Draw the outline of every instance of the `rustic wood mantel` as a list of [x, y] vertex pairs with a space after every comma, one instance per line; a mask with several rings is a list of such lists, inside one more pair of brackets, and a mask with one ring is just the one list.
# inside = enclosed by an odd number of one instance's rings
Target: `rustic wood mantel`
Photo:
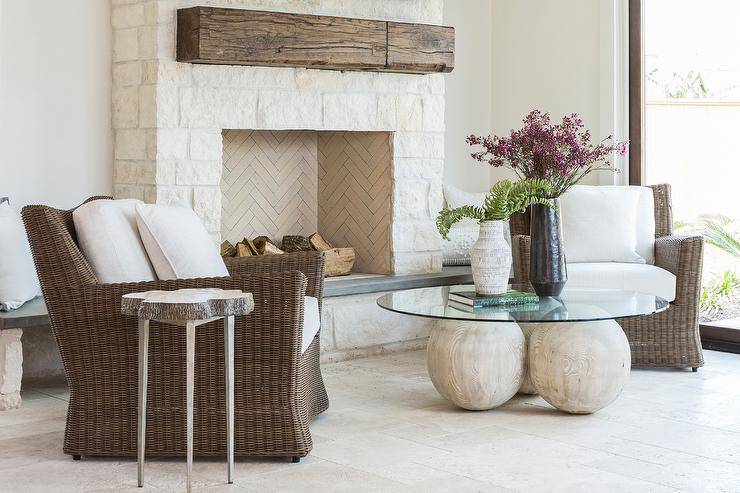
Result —
[[451, 72], [454, 67], [454, 28], [450, 27], [337, 17], [197, 6], [177, 11], [177, 60], [181, 62], [212, 64], [300, 67], [339, 70], [356, 70], [413, 73]]

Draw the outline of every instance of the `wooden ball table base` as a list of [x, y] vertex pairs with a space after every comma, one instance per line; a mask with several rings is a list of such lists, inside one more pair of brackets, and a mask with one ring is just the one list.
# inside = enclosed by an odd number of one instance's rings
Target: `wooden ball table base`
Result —
[[574, 414], [589, 414], [597, 411], [612, 403], [620, 394], [629, 376], [631, 367], [631, 353], [628, 341], [621, 327], [615, 320], [600, 320], [602, 321], [532, 324], [529, 328], [528, 358], [529, 378], [524, 380], [531, 382], [531, 387], [523, 387], [528, 394], [532, 389], [557, 409]]
[[502, 323], [444, 320], [438, 323], [431, 333], [427, 349], [427, 364], [428, 372], [434, 386], [441, 395], [459, 407], [470, 410], [485, 410], [494, 408], [504, 403], [514, 396], [520, 387], [524, 373], [525, 341], [522, 332], [516, 323]]
[[614, 320], [529, 324], [465, 321], [443, 320], [432, 330], [427, 349], [427, 367], [432, 384], [441, 395], [459, 407], [470, 410], [487, 410], [502, 405], [518, 392], [540, 395], [555, 408], [568, 413], [585, 414], [596, 412], [614, 401], [621, 392], [629, 376], [631, 365], [629, 344], [620, 326]]

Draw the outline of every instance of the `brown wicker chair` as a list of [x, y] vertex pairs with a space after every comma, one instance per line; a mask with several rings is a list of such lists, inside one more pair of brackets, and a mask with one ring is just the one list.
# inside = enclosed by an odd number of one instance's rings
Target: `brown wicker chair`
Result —
[[[698, 312], [703, 254], [703, 239], [699, 236], [673, 236], [672, 223], [671, 190], [669, 184], [653, 185], [656, 224], [655, 261], [656, 265], [676, 275], [676, 297], [667, 311], [654, 315], [618, 320], [630, 343], [632, 354], [632, 365], [638, 367], [660, 367], [691, 368], [695, 371], [704, 364], [698, 328]], [[530, 251], [529, 218], [527, 214], [519, 214], [511, 219], [512, 244], [514, 252], [514, 277], [516, 282], [528, 283], [528, 275]]]
[[[264, 257], [235, 259], [227, 264], [231, 277], [191, 279], [113, 284], [99, 284], [76, 242], [71, 212], [36, 205], [25, 207], [22, 212], [56, 340], [59, 348], [71, 393], [63, 448], [66, 455], [135, 456], [137, 419], [137, 319], [120, 314], [120, 298], [125, 293], [157, 289], [166, 290], [199, 287], [238, 289], [253, 293], [256, 309], [246, 317], [237, 317], [235, 331], [235, 453], [241, 456], [306, 456], [313, 447], [308, 422], [329, 407], [319, 365], [319, 334], [301, 355], [301, 342], [304, 294], [322, 299], [324, 258], [322, 253], [310, 252]], [[185, 331], [167, 329], [155, 323], [151, 329], [146, 454], [152, 456], [185, 456]], [[201, 456], [222, 455], [226, 453], [223, 347], [222, 323], [215, 322], [198, 327], [196, 346], [194, 434], [194, 453]]]

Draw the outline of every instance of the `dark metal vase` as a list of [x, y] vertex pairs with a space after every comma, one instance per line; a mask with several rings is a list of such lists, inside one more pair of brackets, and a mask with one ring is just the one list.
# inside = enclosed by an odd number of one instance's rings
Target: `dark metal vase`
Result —
[[567, 281], [567, 271], [564, 252], [562, 245], [562, 230], [560, 218], [560, 206], [559, 199], [554, 199], [554, 208], [541, 205], [532, 205], [531, 210], [530, 237], [531, 241], [529, 278], [537, 296], [551, 296], [556, 297], [560, 295]]

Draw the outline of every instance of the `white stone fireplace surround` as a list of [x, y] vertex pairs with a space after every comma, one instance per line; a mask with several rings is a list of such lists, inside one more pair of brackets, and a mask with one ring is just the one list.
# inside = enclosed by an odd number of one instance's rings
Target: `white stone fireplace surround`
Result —
[[442, 204], [442, 185], [444, 114], [444, 79], [441, 74], [419, 75], [367, 72], [347, 72], [293, 68], [199, 65], [175, 62], [175, 10], [196, 5], [207, 5], [435, 24], [441, 24], [443, 0], [225, 0], [221, 2], [180, 0], [112, 0], [113, 54], [113, 124], [115, 135], [114, 192], [117, 197], [132, 197], [156, 203], [184, 202], [192, 207], [217, 239], [222, 233], [222, 212], [223, 130], [291, 130], [367, 132], [389, 132], [391, 155], [390, 230], [390, 272], [397, 274], [438, 272], [441, 268], [440, 243], [433, 220]]

